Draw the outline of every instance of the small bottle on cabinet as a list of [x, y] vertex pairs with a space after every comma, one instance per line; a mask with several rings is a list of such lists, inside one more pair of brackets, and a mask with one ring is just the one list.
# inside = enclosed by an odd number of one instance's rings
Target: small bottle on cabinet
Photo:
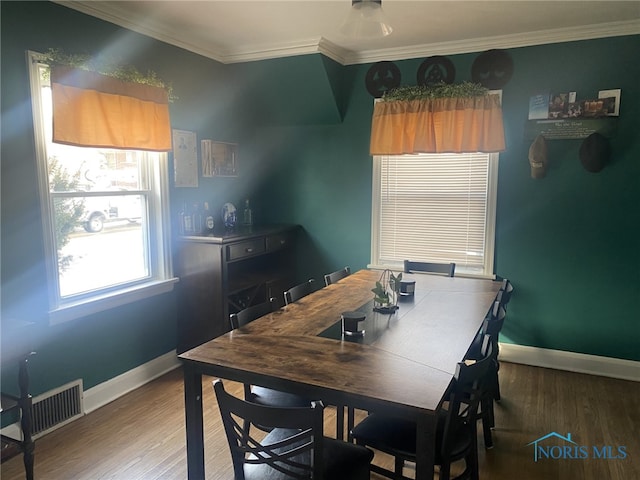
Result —
[[193, 234], [202, 234], [202, 213], [198, 203], [194, 203], [191, 218], [192, 216], [192, 226]]
[[193, 230], [192, 217], [188, 212], [187, 214], [187, 209], [186, 202], [184, 202], [183, 207], [181, 214], [182, 227], [182, 231], [184, 235], [191, 235], [194, 233]]
[[178, 216], [178, 231], [179, 235], [185, 235], [185, 218], [184, 220], [185, 214], [186, 204], [183, 204], [183, 208], [179, 211]]
[[252, 208], [251, 210], [249, 199], [245, 199], [245, 206], [243, 212], [243, 225], [248, 226], [249, 226], [253, 225], [253, 221]]
[[204, 233], [208, 234], [212, 234], [214, 230], [214, 218], [209, 208], [208, 202], [204, 202]]

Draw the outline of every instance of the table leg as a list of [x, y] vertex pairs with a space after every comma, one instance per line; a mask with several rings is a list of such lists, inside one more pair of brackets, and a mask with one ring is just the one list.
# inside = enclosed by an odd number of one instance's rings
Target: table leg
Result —
[[185, 407], [187, 462], [187, 471], [189, 480], [203, 480], [205, 477], [204, 464], [204, 445], [203, 422], [202, 387], [202, 377], [200, 373], [188, 365], [184, 365], [183, 371], [184, 377]]
[[434, 472], [435, 449], [436, 423], [436, 414], [431, 415], [420, 415], [417, 420], [416, 425], [417, 432], [416, 439], [416, 467], [415, 480], [433, 480]]

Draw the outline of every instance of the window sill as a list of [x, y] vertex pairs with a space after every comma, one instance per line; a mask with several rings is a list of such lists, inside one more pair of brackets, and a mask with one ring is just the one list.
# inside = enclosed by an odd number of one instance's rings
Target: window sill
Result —
[[[466, 272], [462, 269], [456, 269], [455, 273], [455, 277], [469, 278], [473, 278], [491, 280], [495, 280], [497, 275], [493, 274], [489, 274]], [[368, 264], [366, 268], [373, 270], [380, 270], [389, 269], [396, 272], [403, 272], [403, 265], [380, 265]]]
[[172, 291], [179, 278], [175, 277], [170, 279], [147, 283], [143, 285], [138, 286], [86, 300], [66, 304], [55, 309], [49, 312], [49, 324], [54, 325], [77, 319], [154, 296], [166, 293]]

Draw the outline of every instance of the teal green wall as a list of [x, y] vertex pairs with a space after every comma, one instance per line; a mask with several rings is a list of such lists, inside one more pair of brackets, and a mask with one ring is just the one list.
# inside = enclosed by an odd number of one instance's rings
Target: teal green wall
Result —
[[[88, 389], [175, 348], [175, 330], [180, 314], [172, 293], [54, 327], [47, 326], [44, 260], [25, 50], [44, 51], [52, 47], [80, 53], [110, 52], [142, 70], [151, 69], [172, 82], [178, 99], [170, 106], [173, 128], [195, 131], [199, 138], [240, 143], [240, 177], [201, 179], [198, 189], [170, 188], [173, 218], [183, 201], [209, 201], [215, 210], [228, 200], [239, 205], [244, 197], [251, 197], [257, 222], [293, 222], [305, 227], [299, 258], [299, 277], [314, 276], [320, 283], [322, 274], [348, 264], [354, 269], [366, 267], [370, 256], [371, 162], [368, 145], [373, 100], [363, 85], [369, 65], [342, 66], [320, 54], [235, 65], [224, 65], [49, 2], [1, 2], [2, 181], [1, 230], [2, 319], [17, 317], [37, 320], [38, 356], [31, 361], [36, 394], [80, 376]], [[635, 117], [640, 105], [639, 65], [640, 35], [508, 50], [516, 66], [512, 80], [502, 89], [507, 149], [500, 157], [495, 273], [511, 278], [516, 287], [502, 339], [525, 345], [639, 360], [640, 236], [640, 143]], [[530, 94], [546, 88], [556, 91], [577, 91], [580, 98], [594, 97], [599, 89], [622, 88], [622, 107], [613, 139], [613, 162], [597, 175], [584, 171], [578, 160], [579, 140], [556, 141], [550, 144], [551, 165], [546, 179], [531, 180], [527, 156], [529, 141], [523, 137]], [[475, 54], [450, 56], [456, 67], [456, 81], [468, 80]], [[405, 84], [413, 84], [421, 59], [397, 61]]]
[[[502, 337], [503, 341], [546, 348], [636, 360], [640, 359], [640, 209], [640, 138], [635, 114], [640, 106], [640, 68], [636, 58], [640, 47], [640, 35], [507, 50], [514, 61], [514, 76], [502, 90], [507, 150], [500, 155], [496, 243], [495, 274], [512, 279], [516, 289]], [[371, 157], [367, 154], [372, 103], [363, 82], [370, 65], [344, 67], [343, 89], [348, 92], [343, 124], [327, 126], [273, 126], [261, 128], [259, 138], [278, 139], [282, 146], [274, 160], [274, 169], [262, 202], [272, 217], [303, 224], [307, 235], [303, 256], [299, 259], [311, 276], [320, 279], [322, 274], [347, 264], [356, 269], [365, 267], [370, 259]], [[547, 177], [538, 181], [531, 179], [527, 153], [531, 140], [524, 135], [530, 95], [546, 89], [557, 92], [576, 91], [581, 99], [597, 97], [599, 89], [622, 88], [621, 113], [610, 141], [613, 153], [610, 164], [597, 175], [583, 169], [577, 156], [581, 140], [549, 141], [550, 164]], [[456, 66], [456, 82], [468, 80], [475, 54], [449, 56]], [[396, 62], [401, 71], [403, 84], [415, 84], [416, 73], [423, 58]], [[295, 70], [296, 59], [289, 59], [290, 69]]]
[[[45, 52], [50, 48], [60, 48], [69, 53], [105, 53], [144, 72], [149, 69], [173, 83], [174, 93], [180, 99], [170, 106], [173, 127], [195, 131], [199, 138], [214, 138], [221, 141], [237, 141], [238, 122], [246, 123], [236, 112], [239, 99], [233, 92], [216, 87], [227, 84], [228, 69], [216, 62], [123, 29], [50, 2], [1, 2], [1, 84], [2, 106], [1, 177], [1, 251], [2, 349], [5, 353], [14, 348], [17, 340], [7, 334], [6, 326], [10, 317], [37, 321], [35, 332], [29, 340], [39, 353], [31, 361], [33, 393], [37, 394], [77, 378], [83, 378], [85, 388], [90, 388], [175, 349], [176, 343], [176, 324], [180, 316], [173, 292], [59, 325], [49, 326], [47, 320], [47, 293], [36, 169], [26, 50]], [[172, 202], [177, 208], [183, 200], [220, 202], [230, 194], [242, 198], [241, 182], [212, 179], [199, 189], [171, 189]]]

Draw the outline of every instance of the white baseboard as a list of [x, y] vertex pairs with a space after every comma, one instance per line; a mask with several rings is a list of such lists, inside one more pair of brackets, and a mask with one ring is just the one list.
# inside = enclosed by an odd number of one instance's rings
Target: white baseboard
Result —
[[500, 360], [503, 361], [528, 365], [602, 376], [634, 381], [640, 381], [640, 362], [579, 353], [512, 344], [500, 343]]
[[181, 362], [177, 357], [176, 351], [172, 351], [165, 354], [120, 375], [89, 389], [84, 392], [84, 408], [85, 414], [91, 412], [129, 392], [180, 366]]
[[[87, 390], [83, 392], [83, 413], [87, 414], [111, 402], [131, 391], [180, 366], [181, 362], [177, 357], [176, 351], [172, 351], [165, 354], [120, 375]], [[17, 439], [21, 438], [21, 432], [19, 423], [14, 423], [1, 429], [2, 434]]]

